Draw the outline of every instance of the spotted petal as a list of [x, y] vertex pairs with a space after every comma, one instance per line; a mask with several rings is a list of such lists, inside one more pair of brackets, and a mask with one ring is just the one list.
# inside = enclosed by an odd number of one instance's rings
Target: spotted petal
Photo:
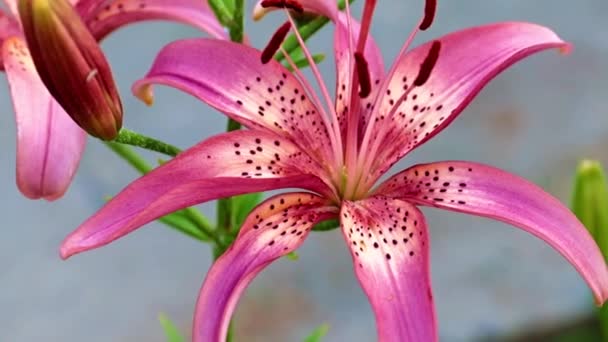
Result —
[[[394, 116], [388, 117], [391, 110], [404, 92], [411, 87], [422, 62], [428, 53], [431, 43], [425, 44], [406, 54], [398, 63], [395, 74], [391, 78], [387, 92], [374, 107], [378, 110], [379, 122], [373, 122], [375, 138], [380, 139], [381, 153], [372, 159], [379, 161], [370, 177], [377, 178], [404, 155], [438, 133], [460, 114], [469, 103], [490, 80], [510, 65], [536, 52], [551, 48], [560, 48], [564, 49], [568, 47], [555, 33], [544, 27], [529, 23], [507, 22], [471, 28], [449, 34], [439, 39], [441, 43], [440, 55], [428, 81], [421, 87], [414, 89], [403, 103], [396, 110]], [[379, 128], [383, 124], [388, 130], [382, 133]]]
[[273, 60], [263, 65], [260, 60], [260, 52], [248, 46], [212, 39], [189, 39], [175, 42], [165, 47], [158, 55], [151, 70], [145, 78], [134, 85], [134, 93], [145, 101], [151, 102], [151, 85], [156, 82], [177, 88], [193, 95], [246, 126], [275, 133], [290, 139], [321, 162], [328, 160], [331, 152], [328, 132], [324, 125], [321, 115], [306, 95], [303, 87], [288, 70], [279, 63]]
[[6, 40], [2, 46], [2, 55], [6, 71], [15, 112], [17, 128], [17, 184], [20, 190], [26, 197], [34, 199], [43, 198], [49, 200], [57, 199], [65, 193], [77, 169], [85, 144], [86, 135], [73, 121], [54, 99], [50, 95], [38, 76], [24, 41], [18, 38], [14, 37]]
[[[115, 0], [102, 2], [90, 0], [80, 0], [79, 9], [87, 12], [84, 17], [95, 37], [100, 40], [113, 31], [123, 26], [136, 22], [148, 20], [166, 20], [180, 22], [196, 27], [216, 38], [223, 39], [228, 39], [227, 32], [218, 21], [205, 0]], [[91, 3], [97, 3], [96, 7], [91, 7]]]
[[598, 303], [603, 303], [608, 297], [608, 270], [603, 257], [593, 239], [585, 228], [568, 209], [557, 200], [535, 185], [519, 177], [489, 166], [469, 162], [447, 161], [435, 163], [416, 165], [390, 178], [380, 186], [376, 193], [399, 198], [425, 205], [491, 218], [514, 225], [544, 240], [564, 256], [578, 271], [587, 282], [593, 292]]
[[302, 188], [324, 194], [328, 193], [327, 187], [317, 178], [318, 168], [312, 160], [292, 143], [275, 135], [257, 131], [236, 131], [215, 136], [185, 151], [172, 160], [133, 182], [66, 238], [61, 247], [61, 254], [63, 258], [110, 243], [149, 222], [174, 211], [211, 200], [246, 193], [293, 187]]
[[193, 331], [193, 342], [225, 341], [230, 318], [242, 293], [255, 276], [274, 260], [295, 250], [303, 243], [313, 225], [317, 222], [336, 216], [337, 208], [331, 206], [322, 198], [309, 193], [290, 193], [275, 196], [265, 201], [252, 211], [244, 223], [235, 242], [214, 264], [207, 275], [197, 302]]
[[340, 213], [342, 231], [350, 248], [356, 275], [369, 299], [375, 314], [379, 341], [437, 341], [437, 332], [430, 278], [429, 255], [429, 240], [427, 227], [423, 214], [413, 205], [399, 199], [388, 198], [381, 196], [376, 196], [356, 202], [344, 201]]
[[[336, 5], [336, 1], [330, 0], [298, 0], [297, 2], [303, 7], [304, 11], [323, 15], [333, 20], [337, 19], [338, 9]], [[279, 8], [274, 7], [269, 7], [265, 8], [261, 5], [264, 0], [259, 0], [254, 7], [253, 12], [253, 20], [259, 20], [263, 17], [268, 13]]]

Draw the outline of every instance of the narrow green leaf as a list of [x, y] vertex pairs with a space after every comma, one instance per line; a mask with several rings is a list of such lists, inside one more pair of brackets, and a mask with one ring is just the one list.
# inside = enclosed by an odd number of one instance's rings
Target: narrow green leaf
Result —
[[[601, 165], [598, 161], [590, 160], [582, 160], [578, 166], [574, 182], [574, 188], [572, 196], [572, 209], [575, 214], [587, 228], [597, 243], [605, 259], [608, 260], [608, 190], [606, 180], [605, 173]], [[603, 338], [602, 341], [608, 341], [608, 305], [605, 305], [599, 309], [597, 313]]]
[[184, 342], [186, 341], [179, 331], [179, 330], [169, 318], [164, 314], [160, 313], [158, 318], [161, 325], [165, 333], [168, 342]]
[[309, 336], [305, 338], [304, 342], [320, 342], [325, 335], [326, 335], [329, 330], [330, 326], [328, 324], [324, 323], [314, 330]]
[[208, 0], [210, 7], [216, 16], [219, 22], [224, 26], [228, 26], [232, 24], [233, 20], [232, 13], [233, 13], [234, 3], [230, 4], [222, 0]]
[[299, 259], [299, 255], [294, 251], [288, 253], [285, 257], [292, 261], [297, 261]]
[[232, 209], [231, 214], [232, 230], [238, 231], [247, 217], [250, 212], [260, 203], [263, 195], [262, 193], [250, 193], [246, 194], [237, 196], [231, 198], [231, 203]]
[[333, 219], [329, 220], [323, 221], [315, 225], [312, 230], [315, 231], [327, 231], [335, 229], [340, 226], [339, 225], [339, 221], [336, 219]]
[[592, 160], [584, 160], [578, 165], [574, 183], [574, 189], [572, 197], [572, 209], [575, 214], [587, 228], [598, 244], [605, 258], [608, 260], [608, 191], [605, 174], [600, 163]]
[[158, 219], [158, 221], [178, 231], [196, 239], [205, 242], [210, 241], [210, 238], [202, 233], [198, 228], [187, 216], [184, 211], [185, 210], [182, 210], [169, 214]]
[[[294, 63], [298, 69], [302, 69], [309, 66], [309, 63], [306, 57], [295, 60]], [[325, 55], [323, 54], [316, 54], [312, 56], [312, 57], [315, 64], [319, 64], [320, 63], [325, 59]], [[291, 65], [286, 65], [287, 69], [293, 72], [294, 71]]]

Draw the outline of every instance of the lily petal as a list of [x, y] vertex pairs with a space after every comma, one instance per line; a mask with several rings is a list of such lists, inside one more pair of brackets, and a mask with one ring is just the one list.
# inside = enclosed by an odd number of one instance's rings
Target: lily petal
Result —
[[230, 318], [242, 293], [255, 276], [274, 260], [295, 250], [302, 244], [315, 223], [336, 216], [337, 208], [328, 204], [325, 199], [309, 193], [290, 193], [275, 196], [263, 202], [250, 213], [233, 245], [217, 260], [208, 272], [197, 302], [193, 330], [193, 342], [225, 341]]
[[563, 255], [578, 271], [588, 284], [595, 296], [597, 303], [603, 303], [608, 297], [608, 269], [600, 251], [593, 239], [585, 228], [570, 211], [556, 199], [537, 186], [521, 178], [498, 169], [478, 163], [455, 161], [445, 161], [436, 163], [416, 165], [390, 178], [381, 185], [375, 193], [415, 202], [424, 205], [491, 218], [514, 225], [542, 239]]
[[[4, 42], [4, 41], [10, 37], [15, 36], [20, 36], [21, 34], [19, 30], [19, 25], [12, 16], [5, 13], [4, 11], [0, 10], [0, 47]], [[1, 55], [0, 58], [0, 70], [4, 70], [4, 64]]]
[[14, 37], [6, 40], [2, 46], [2, 52], [14, 108], [17, 127], [17, 184], [20, 190], [26, 197], [34, 199], [43, 198], [49, 200], [57, 199], [65, 193], [76, 171], [83, 152], [86, 140], [86, 135], [51, 96], [38, 76], [24, 41], [19, 38]]
[[[319, 14], [327, 17], [333, 20], [337, 20], [338, 9], [335, 1], [331, 0], [299, 0], [298, 3], [303, 7], [304, 11]], [[254, 7], [253, 12], [253, 19], [257, 21], [263, 18], [266, 14], [280, 8], [274, 7], [269, 7], [265, 8], [261, 5], [264, 0], [259, 0]]]
[[214, 136], [183, 152], [175, 158], [135, 181], [129, 185], [65, 239], [61, 247], [61, 257], [63, 258], [107, 244], [125, 235], [147, 223], [174, 211], [211, 200], [246, 193], [293, 187], [301, 188], [327, 194], [328, 190], [316, 175], [318, 171], [316, 164], [293, 143], [269, 133], [241, 130]]
[[[167, 20], [185, 23], [194, 27], [198, 28], [216, 38], [223, 39], [228, 39], [228, 35], [226, 29], [224, 29], [208, 6], [207, 1], [201, 0], [115, 0], [108, 2], [92, 1], [100, 4], [93, 10], [88, 9], [90, 14], [85, 15], [85, 20], [96, 38], [100, 40], [115, 30], [123, 26], [140, 21], [151, 20]], [[83, 3], [78, 7], [85, 7]]]
[[423, 214], [413, 205], [399, 199], [387, 198], [380, 195], [356, 202], [344, 201], [340, 213], [342, 232], [350, 248], [356, 275], [370, 301], [375, 314], [379, 341], [437, 341], [437, 329], [430, 278], [428, 229]]
[[303, 87], [291, 73], [279, 63], [273, 60], [266, 64], [261, 64], [259, 51], [245, 45], [213, 39], [188, 39], [174, 42], [165, 47], [159, 54], [146, 78], [134, 83], [133, 92], [147, 103], [152, 103], [152, 83], [158, 83], [174, 87], [189, 93], [248, 127], [273, 132], [290, 139], [320, 162], [328, 161], [332, 152], [329, 136], [320, 113], [306, 95]]
[[512, 64], [536, 52], [551, 48], [567, 49], [569, 45], [563, 41], [550, 29], [534, 24], [518, 22], [506, 22], [471, 28], [449, 34], [439, 39], [441, 46], [439, 57], [427, 82], [422, 86], [413, 90], [402, 104], [396, 110], [393, 117], [387, 117], [397, 101], [412, 84], [418, 73], [421, 63], [426, 58], [432, 42], [425, 44], [409, 52], [400, 60], [395, 73], [390, 81], [387, 94], [380, 98], [375, 106], [380, 116], [386, 119], [371, 123], [377, 127], [384, 124], [389, 129], [383, 133], [377, 128], [375, 134], [382, 140], [379, 145], [393, 148], [382, 148], [381, 154], [372, 158], [379, 161], [371, 177], [378, 177], [403, 156], [438, 133], [456, 118], [490, 80]]
[[[349, 35], [347, 15], [343, 13], [339, 13], [339, 19], [336, 23], [336, 28], [334, 40], [334, 51], [336, 66], [336, 111], [343, 135], [343, 140], [346, 137], [345, 132], [347, 117], [345, 116], [350, 108], [351, 100], [351, 83], [354, 70], [354, 54], [360, 29], [360, 23], [351, 17], [350, 22], [351, 28], [352, 50], [348, 41]], [[373, 85], [380, 83], [384, 78], [384, 66], [382, 54], [371, 34], [367, 37], [364, 53], [365, 59], [367, 63], [371, 81]], [[379, 89], [379, 86], [372, 86], [372, 91], [366, 98], [361, 101], [359, 128], [365, 127], [372, 112], [372, 105]], [[358, 137], [362, 137], [361, 133]]]

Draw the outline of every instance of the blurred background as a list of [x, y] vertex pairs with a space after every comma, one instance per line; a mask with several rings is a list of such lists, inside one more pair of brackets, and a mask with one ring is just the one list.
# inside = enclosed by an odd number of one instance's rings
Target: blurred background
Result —
[[[188, 335], [196, 296], [211, 261], [211, 249], [156, 222], [106, 247], [61, 262], [57, 248], [64, 237], [103, 204], [104, 197], [115, 194], [138, 175], [96, 140], [89, 139], [87, 150], [72, 187], [62, 200], [51, 203], [27, 200], [20, 195], [15, 184], [15, 131], [12, 107], [5, 82], [0, 82], [0, 142], [4, 152], [0, 156], [0, 215], [2, 219], [0, 245], [0, 341], [164, 341], [157, 317], [163, 311]], [[456, 29], [498, 21], [530, 21], [546, 25], [574, 44], [573, 53], [565, 57], [553, 51], [533, 56], [497, 77], [447, 130], [400, 162], [399, 168], [418, 162], [457, 159], [489, 163], [530, 179], [568, 203], [573, 172], [579, 158], [592, 157], [608, 163], [608, 2], [604, 0], [523, 0], [489, 1], [439, 1], [439, 11], [432, 29], [417, 36], [417, 44]], [[508, 225], [473, 217], [424, 208], [431, 226], [432, 276], [442, 341], [490, 340], [568, 325], [593, 313], [592, 297], [582, 279], [559, 254], [537, 239]], [[338, 231], [312, 234], [294, 262], [284, 258], [267, 269], [251, 285], [236, 311], [236, 341], [300, 341], [322, 322], [330, 324], [327, 341], [375, 341], [375, 329], [372, 311], [352, 272], [350, 257]], [[127, 127], [186, 147], [224, 129], [226, 119], [193, 98], [168, 88], [157, 88], [155, 105], [149, 109], [130, 95], [129, 84], [144, 75], [160, 47], [175, 39], [200, 35], [197, 31], [177, 24], [147, 23], [130, 26], [109, 37], [102, 45], [111, 63], [123, 97]], [[381, 0], [371, 29], [389, 64], [421, 14], [423, 1]], [[275, 13], [261, 23], [247, 23], [247, 31], [254, 45], [262, 48], [284, 17]], [[333, 28], [327, 27], [310, 42], [312, 51], [331, 53]], [[320, 65], [329, 85], [334, 84], [332, 57]], [[207, 215], [214, 217], [214, 203], [200, 206]]]

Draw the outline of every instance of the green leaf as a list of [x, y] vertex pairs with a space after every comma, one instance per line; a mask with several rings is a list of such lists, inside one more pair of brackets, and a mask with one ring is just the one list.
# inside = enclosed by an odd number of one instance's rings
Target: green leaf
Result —
[[[582, 223], [586, 226], [598, 245], [605, 259], [608, 260], [608, 190], [606, 180], [605, 173], [601, 165], [598, 161], [590, 160], [582, 160], [578, 166], [574, 182], [574, 188], [572, 196], [572, 210]], [[604, 342], [608, 340], [608, 305], [604, 305], [597, 313]]]
[[169, 214], [158, 219], [158, 221], [187, 235], [201, 241], [205, 242], [210, 241], [210, 238], [201, 232], [199, 228], [194, 224], [186, 214], [185, 210], [182, 210]]
[[247, 217], [250, 212], [261, 202], [263, 194], [261, 193], [252, 193], [236, 196], [231, 198], [231, 221], [233, 230], [238, 231]]
[[336, 219], [332, 219], [324, 221], [323, 221], [315, 225], [312, 230], [315, 231], [327, 231], [335, 229], [340, 226], [339, 225], [339, 221]]
[[165, 333], [168, 342], [184, 342], [186, 341], [179, 331], [177, 327], [170, 320], [165, 314], [161, 313], [158, 318], [161, 325]]
[[285, 255], [285, 257], [292, 261], [297, 261], [299, 259], [299, 255], [294, 251], [291, 252]]
[[329, 330], [330, 326], [328, 324], [324, 323], [314, 330], [309, 336], [305, 338], [304, 342], [320, 342], [325, 335], [326, 335]]
[[[294, 59], [294, 63], [298, 69], [302, 69], [309, 66], [309, 63], [307, 58], [304, 57], [299, 59]], [[313, 60], [315, 64], [319, 64], [320, 63], [325, 59], [325, 55], [323, 54], [314, 54], [316, 55], [312, 55]], [[294, 71], [291, 65], [286, 65], [286, 68], [292, 72]]]
[[224, 26], [228, 26], [232, 24], [233, 20], [232, 14], [234, 10], [234, 3], [229, 3], [223, 0], [207, 0], [210, 7], [216, 16], [219, 22]]
[[572, 210], [579, 219], [587, 228], [599, 246], [605, 258], [608, 260], [608, 191], [605, 174], [600, 163], [592, 160], [584, 160], [578, 165], [574, 183], [574, 188], [572, 196]]

